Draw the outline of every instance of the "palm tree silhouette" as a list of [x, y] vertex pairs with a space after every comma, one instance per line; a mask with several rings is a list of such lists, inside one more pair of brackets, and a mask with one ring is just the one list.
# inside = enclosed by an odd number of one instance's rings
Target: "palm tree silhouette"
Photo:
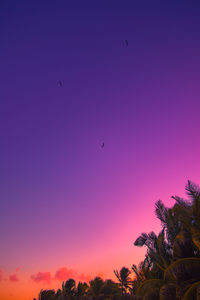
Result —
[[76, 283], [74, 279], [71, 278], [69, 279], [64, 283], [63, 281], [62, 286], [62, 295], [64, 296], [64, 300], [70, 300], [75, 299]]
[[116, 270], [114, 270], [114, 274], [115, 274], [118, 280], [123, 294], [126, 294], [128, 289], [130, 288], [131, 284], [131, 280], [129, 276], [130, 276], [131, 272], [128, 268], [124, 267], [122, 267], [120, 271]]
[[89, 287], [87, 283], [85, 281], [84, 283], [80, 282], [79, 282], [77, 286], [76, 293], [76, 299], [79, 300], [84, 299], [86, 295], [86, 293]]
[[94, 279], [89, 282], [89, 284], [90, 284], [88, 293], [91, 297], [92, 300], [96, 300], [100, 299], [102, 295], [102, 291], [104, 284], [103, 280], [99, 277], [95, 277]]

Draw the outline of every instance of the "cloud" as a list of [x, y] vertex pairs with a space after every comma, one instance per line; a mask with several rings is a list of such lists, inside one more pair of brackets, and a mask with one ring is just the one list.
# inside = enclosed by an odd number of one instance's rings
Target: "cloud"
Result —
[[31, 275], [31, 279], [35, 282], [38, 283], [43, 282], [50, 283], [50, 282], [52, 278], [51, 273], [49, 272], [39, 272], [36, 274]]
[[83, 273], [78, 273], [76, 270], [70, 269], [66, 267], [61, 267], [55, 272], [55, 276], [53, 278], [50, 272], [39, 272], [30, 276], [31, 279], [36, 283], [44, 282], [49, 283], [53, 280], [65, 281], [71, 278], [75, 279], [77, 281], [84, 281], [89, 282], [92, 278], [92, 277]]
[[54, 278], [61, 281], [66, 280], [70, 278], [72, 278], [76, 277], [76, 272], [74, 270], [66, 268], [67, 267], [62, 267], [60, 268], [56, 271], [55, 276]]
[[9, 280], [13, 282], [18, 282], [19, 280], [19, 279], [16, 274], [13, 274], [9, 276]]
[[85, 281], [89, 282], [91, 280], [91, 276], [87, 275], [82, 273], [80, 274], [76, 271], [72, 269], [68, 269], [67, 267], [61, 267], [56, 271], [54, 279], [62, 281], [69, 280], [67, 279], [72, 278], [76, 280]]
[[92, 277], [88, 275], [81, 273], [83, 274], [79, 274], [77, 277], [78, 280], [83, 281], [89, 282], [92, 278]]

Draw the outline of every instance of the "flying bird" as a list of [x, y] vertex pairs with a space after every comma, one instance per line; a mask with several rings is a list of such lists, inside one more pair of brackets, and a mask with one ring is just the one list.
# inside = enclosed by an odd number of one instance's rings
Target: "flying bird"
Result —
[[104, 141], [101, 146], [101, 148], [104, 148]]
[[61, 88], [62, 84], [62, 83], [59, 79], [58, 84]]
[[126, 47], [128, 47], [128, 40], [125, 40]]

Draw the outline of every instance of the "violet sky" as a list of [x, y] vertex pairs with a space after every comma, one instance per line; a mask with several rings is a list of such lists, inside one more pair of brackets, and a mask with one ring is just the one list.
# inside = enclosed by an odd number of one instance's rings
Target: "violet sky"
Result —
[[[40, 272], [55, 272], [61, 267], [66, 267], [91, 276], [101, 272], [107, 277], [112, 276], [113, 269], [131, 265], [143, 259], [145, 251], [132, 246], [134, 241], [142, 231], [160, 230], [159, 224], [154, 215], [154, 203], [160, 198], [168, 205], [172, 205], [171, 194], [184, 195], [184, 186], [189, 178], [199, 184], [200, 155], [200, 1], [194, 1], [65, 1], [8, 1], [0, 3], [0, 204], [0, 268], [8, 278], [16, 273], [20, 280], [10, 284], [20, 284], [24, 279], [31, 288], [31, 276]], [[13, 297], [6, 294], [6, 300]], [[24, 299], [29, 299], [27, 294]]]

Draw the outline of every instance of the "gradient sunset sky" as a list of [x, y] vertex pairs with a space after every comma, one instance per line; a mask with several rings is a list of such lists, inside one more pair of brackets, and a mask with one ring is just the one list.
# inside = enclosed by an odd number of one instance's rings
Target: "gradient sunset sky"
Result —
[[106, 0], [80, 1], [13, 1], [5, 0], [0, 3], [0, 199], [0, 300], [30, 300], [38, 296], [40, 289], [61, 287], [62, 281], [72, 277], [78, 280], [88, 280], [97, 275], [107, 278], [114, 278], [113, 270], [138, 264], [144, 257], [145, 249], [134, 247], [133, 243], [141, 232], [160, 231], [160, 225], [154, 214], [154, 203], [161, 198], [168, 207], [173, 204], [172, 195], [185, 196], [184, 187], [188, 179], [200, 184], [200, 1], [149, 1], [112, 1]]

